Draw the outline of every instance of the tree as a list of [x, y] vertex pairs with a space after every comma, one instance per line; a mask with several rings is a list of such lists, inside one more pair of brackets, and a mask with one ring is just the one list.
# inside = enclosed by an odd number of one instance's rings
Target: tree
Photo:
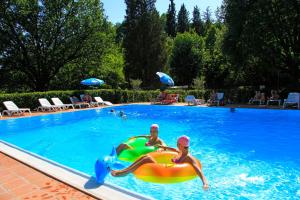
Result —
[[183, 3], [178, 13], [178, 17], [177, 32], [183, 33], [187, 31], [189, 31], [189, 16], [188, 16], [189, 14], [187, 10], [186, 9], [184, 4]]
[[215, 49], [216, 35], [216, 29], [213, 25], [208, 31], [205, 42], [206, 49], [208, 49], [210, 53], [211, 55]]
[[215, 11], [215, 15], [217, 23], [224, 23], [225, 17], [225, 10], [224, 10], [225, 8], [222, 4], [221, 7], [217, 7], [217, 10]]
[[202, 68], [204, 43], [202, 38], [195, 33], [186, 32], [182, 34], [177, 34], [176, 39], [175, 37], [173, 52], [172, 52], [170, 64], [172, 75], [174, 78], [177, 85], [192, 85], [194, 79], [199, 76]]
[[99, 39], [94, 41], [93, 43], [88, 44], [88, 48], [94, 49], [95, 47], [99, 48], [96, 54], [89, 56], [85, 58], [80, 58], [64, 66], [58, 73], [50, 83], [50, 89], [58, 90], [59, 89], [79, 89], [83, 87], [79, 84], [81, 80], [92, 77], [96, 77], [101, 79], [105, 81], [105, 87], [116, 88], [123, 87], [125, 82], [124, 74], [123, 70], [124, 66], [124, 58], [122, 50], [119, 44], [115, 42], [117, 34], [117, 30], [119, 26], [114, 26], [110, 23], [107, 23], [106, 27], [104, 32], [99, 32]]
[[51, 81], [63, 66], [77, 59], [88, 57], [96, 53], [98, 48], [86, 48], [90, 44], [99, 39], [97, 33], [101, 31], [105, 20], [102, 5], [98, 0], [62, 0], [50, 1], [42, 0], [38, 1], [26, 0], [21, 1], [17, 0], [5, 0], [0, 2], [0, 59], [1, 71], [18, 72], [22, 76], [23, 85], [28, 85], [31, 89], [40, 91], [47, 90]]
[[168, 7], [167, 16], [166, 31], [168, 35], [168, 36], [175, 37], [176, 35], [176, 11], [175, 7], [174, 0], [170, 0], [169, 9]]
[[236, 66], [236, 72], [245, 76], [244, 83], [254, 85], [260, 85], [264, 84], [273, 88], [278, 88], [279, 73], [286, 78], [280, 80], [281, 86], [293, 89], [299, 88], [300, 68], [299, 70], [300, 62], [300, 16], [299, 12], [300, 2], [297, 0], [289, 0], [285, 1], [275, 0], [270, 2], [260, 1], [247, 1], [225, 0], [225, 22], [228, 27], [223, 48], [225, 53], [230, 56], [232, 63]]
[[199, 8], [196, 6], [195, 5], [193, 12], [192, 26], [197, 34], [203, 36], [204, 34], [204, 30], [203, 23], [201, 19], [200, 12]]
[[203, 18], [205, 23], [205, 32], [207, 32], [207, 31], [210, 27], [212, 23], [212, 19], [211, 15], [212, 15], [211, 11], [209, 7], [208, 6], [203, 14]]
[[166, 63], [165, 42], [165, 38], [163, 34], [163, 29], [159, 15], [155, 7], [155, 0], [126, 0], [127, 10], [126, 8], [125, 25], [125, 35], [123, 44], [125, 52], [125, 75], [126, 79], [130, 84], [130, 79], [142, 79], [142, 87], [153, 87], [159, 83], [156, 79], [155, 73], [163, 68]]
[[208, 31], [207, 35], [205, 39], [205, 52], [203, 58], [203, 67], [200, 74], [204, 77], [205, 81], [205, 87], [213, 89], [224, 88], [228, 87], [230, 88], [234, 87], [234, 80], [236, 80], [236, 77], [231, 77], [231, 66], [228, 61], [227, 57], [223, 54], [221, 49], [223, 41], [226, 28], [225, 25], [219, 24], [218, 22], [212, 25]]

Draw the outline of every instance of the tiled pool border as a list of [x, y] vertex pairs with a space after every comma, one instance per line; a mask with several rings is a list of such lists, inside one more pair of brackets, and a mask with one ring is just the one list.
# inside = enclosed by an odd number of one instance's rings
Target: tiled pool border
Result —
[[69, 185], [75, 188], [96, 198], [99, 198], [105, 200], [115, 200], [119, 199], [126, 200], [152, 200], [154, 199], [131, 191], [117, 186], [106, 183], [100, 185], [95, 182], [94, 178], [86, 174], [60, 164], [20, 148], [4, 141], [0, 139], [0, 151], [39, 171], [45, 174]]

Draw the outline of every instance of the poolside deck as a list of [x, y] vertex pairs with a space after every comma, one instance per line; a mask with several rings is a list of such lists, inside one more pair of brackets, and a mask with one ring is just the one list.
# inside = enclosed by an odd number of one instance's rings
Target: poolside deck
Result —
[[[102, 106], [100, 107], [85, 108], [79, 109], [71, 109], [53, 112], [43, 112], [33, 111], [32, 114], [26, 113], [20, 116], [16, 115], [10, 116], [4, 116], [0, 117], [0, 120], [23, 117], [34, 116], [50, 114], [55, 114], [63, 112], [73, 112], [85, 110], [94, 109], [105, 108]], [[244, 104], [227, 104], [224, 106], [218, 106], [217, 107], [224, 108], [232, 108], [230, 107], [239, 108], [247, 108], [266, 109], [283, 109], [282, 106], [272, 105], [262, 105]], [[181, 103], [183, 102], [179, 103], [172, 104], [170, 105], [183, 106], [188, 106], [187, 103]], [[142, 104], [151, 105], [151, 103], [147, 102], [140, 102], [138, 103], [131, 103], [134, 104]], [[209, 105], [205, 104], [196, 106], [194, 107], [210, 107]], [[116, 106], [127, 105], [129, 104], [115, 104], [112, 106]], [[289, 108], [283, 108], [286, 109], [294, 109], [291, 107], [287, 107]], [[168, 105], [161, 105], [164, 106], [170, 106]], [[211, 107], [215, 107], [217, 106], [211, 106]], [[191, 105], [189, 106], [193, 106], [195, 105]], [[109, 107], [110, 106], [104, 106], [107, 107]]]
[[54, 199], [59, 200], [67, 200], [72, 199], [89, 200], [96, 199], [72, 187], [54, 179], [24, 164], [0, 152], [0, 200], [28, 200], [33, 199], [40, 200], [44, 199], [50, 200]]

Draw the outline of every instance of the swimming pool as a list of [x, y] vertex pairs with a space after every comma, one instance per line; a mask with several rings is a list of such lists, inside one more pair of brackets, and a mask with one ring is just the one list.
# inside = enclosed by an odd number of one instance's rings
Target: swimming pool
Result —
[[42, 156], [91, 175], [94, 174], [94, 163], [97, 158], [109, 153], [112, 145], [116, 145], [134, 135], [145, 134], [149, 132], [149, 126], [153, 123], [158, 123], [160, 127], [159, 135], [169, 146], [176, 146], [176, 137], [185, 134], [191, 137], [191, 153], [202, 161], [204, 173], [209, 181], [210, 191], [203, 191], [201, 182], [199, 178], [187, 182], [176, 184], [154, 184], [141, 181], [130, 175], [123, 177], [107, 177], [107, 182], [159, 199], [300, 199], [300, 112], [293, 110], [238, 109], [234, 113], [225, 108], [213, 108], [166, 106], [130, 105], [128, 106], [115, 107], [116, 111], [124, 110], [128, 118], [124, 120], [109, 113], [110, 108], [82, 111], [0, 121], [0, 139]]

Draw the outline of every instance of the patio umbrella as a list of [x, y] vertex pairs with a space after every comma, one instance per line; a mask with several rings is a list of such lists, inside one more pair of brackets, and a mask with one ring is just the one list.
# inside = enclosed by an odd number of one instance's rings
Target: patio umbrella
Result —
[[166, 74], [161, 72], [158, 72], [156, 73], [160, 78], [161, 83], [165, 84], [169, 86], [174, 86], [174, 82], [170, 76]]
[[88, 79], [82, 80], [81, 83], [82, 85], [93, 86], [98, 86], [104, 84], [104, 81], [96, 78], [90, 78]]

